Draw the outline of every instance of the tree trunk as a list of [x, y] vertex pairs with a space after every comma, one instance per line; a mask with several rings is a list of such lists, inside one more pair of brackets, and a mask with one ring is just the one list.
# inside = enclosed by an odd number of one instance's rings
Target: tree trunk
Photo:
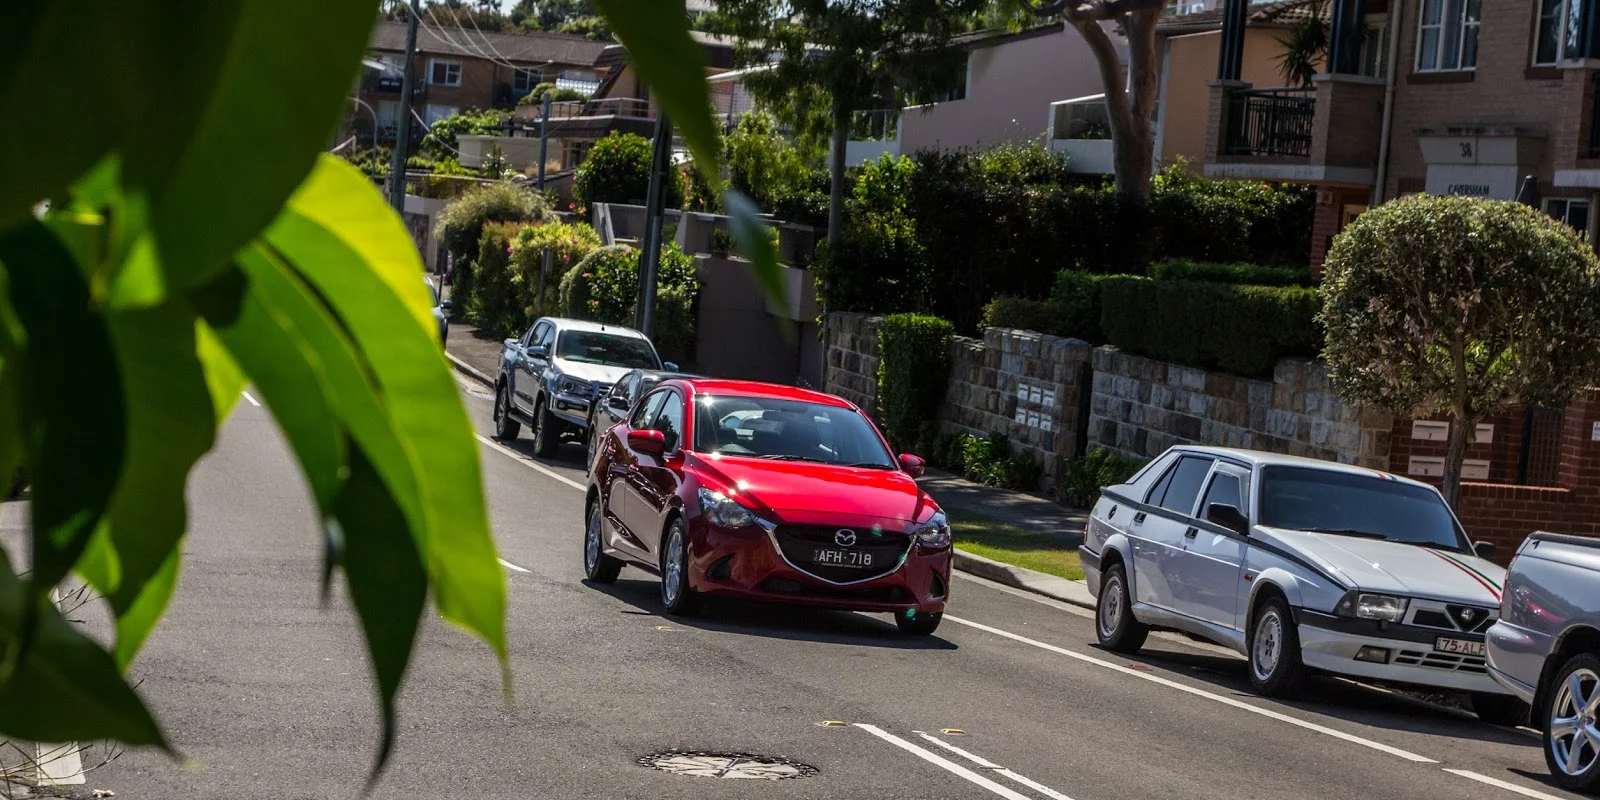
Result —
[[848, 139], [849, 112], [842, 107], [836, 104], [834, 111], [835, 123], [832, 148], [830, 156], [830, 197], [827, 236], [826, 240], [830, 249], [836, 246], [841, 235], [844, 198], [844, 179], [846, 150]]
[[1067, 20], [1083, 37], [1095, 57], [1104, 88], [1114, 152], [1115, 184], [1118, 192], [1143, 204], [1149, 200], [1154, 151], [1152, 118], [1159, 88], [1159, 65], [1156, 44], [1156, 25], [1161, 11], [1159, 7], [1130, 11], [1121, 18], [1128, 41], [1128, 67], [1125, 72], [1118, 51], [1099, 19], [1074, 11], [1070, 6], [1064, 13]]
[[1476, 421], [1456, 416], [1451, 420], [1450, 433], [1444, 467], [1443, 482], [1441, 489], [1444, 498], [1451, 508], [1459, 511], [1461, 472], [1467, 447], [1471, 442], [1476, 426]]

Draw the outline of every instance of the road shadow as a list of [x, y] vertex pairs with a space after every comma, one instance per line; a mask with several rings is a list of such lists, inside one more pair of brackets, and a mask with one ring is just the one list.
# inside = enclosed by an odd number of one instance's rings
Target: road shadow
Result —
[[[1534, 771], [1512, 768], [1506, 768], [1508, 773], [1518, 776], [1543, 786], [1555, 792], [1573, 794], [1570, 790], [1562, 788], [1549, 773], [1541, 771]], [[1575, 796], [1584, 796], [1580, 794]]]
[[1249, 681], [1246, 663], [1243, 659], [1174, 649], [1177, 643], [1163, 643], [1164, 647], [1151, 644], [1135, 655], [1112, 654], [1122, 663], [1143, 663], [1185, 674], [1195, 680], [1209, 685], [1215, 692], [1259, 703], [1270, 702], [1329, 718], [1400, 732], [1453, 737], [1504, 745], [1538, 747], [1538, 740], [1519, 730], [1483, 723], [1468, 711], [1431, 702], [1396, 691], [1390, 691], [1326, 675], [1310, 675], [1297, 698], [1290, 700], [1275, 699], [1269, 701], [1254, 692]]
[[793, 605], [702, 596], [698, 614], [692, 617], [670, 616], [662, 612], [658, 580], [652, 577], [636, 579], [620, 579], [612, 584], [597, 584], [585, 581], [586, 586], [622, 601], [632, 607], [621, 613], [658, 615], [662, 623], [691, 629], [776, 639], [909, 650], [956, 650], [957, 646], [935, 634], [930, 636], [910, 636], [901, 633], [887, 615], [868, 616], [852, 612]]
[[519, 454], [532, 461], [549, 467], [571, 469], [585, 471], [587, 466], [584, 462], [585, 446], [580, 442], [564, 442], [558, 446], [556, 454], [550, 457], [536, 456], [534, 442], [525, 429], [517, 438], [510, 440], [495, 438], [496, 443]]

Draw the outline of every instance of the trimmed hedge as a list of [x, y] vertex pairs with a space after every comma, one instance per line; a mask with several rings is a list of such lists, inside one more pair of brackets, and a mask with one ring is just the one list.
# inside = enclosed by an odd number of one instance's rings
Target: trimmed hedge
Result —
[[[631, 327], [637, 302], [640, 250], [627, 245], [612, 245], [597, 249], [571, 269], [560, 282], [561, 303], [565, 316]], [[658, 274], [655, 321], [651, 338], [663, 359], [686, 365], [692, 362], [696, 340], [694, 307], [700, 287], [693, 260], [674, 243], [668, 243], [662, 251]]]
[[1105, 336], [1101, 324], [1101, 287], [1104, 281], [1112, 277], [1126, 277], [1093, 274], [1071, 270], [1059, 271], [1049, 299], [1041, 301], [1007, 296], [998, 297], [985, 306], [981, 327], [1003, 327], [1030, 330], [1049, 335], [1078, 338], [1096, 344], [1105, 342]]
[[1185, 259], [1174, 259], [1153, 264], [1150, 269], [1150, 276], [1159, 280], [1182, 280], [1249, 285], [1278, 286], [1314, 286], [1316, 282], [1310, 268], [1261, 266], [1243, 263], [1234, 264], [1202, 262]]
[[1321, 296], [1316, 288], [1248, 286], [1188, 281], [1161, 281], [1132, 277], [1112, 277], [1101, 283], [1102, 325], [1110, 343], [1143, 356], [1204, 369], [1214, 369], [1255, 378], [1270, 376], [1278, 360], [1285, 357], [1315, 357], [1321, 352], [1322, 330], [1316, 319]]
[[917, 446], [925, 421], [935, 420], [948, 385], [951, 366], [948, 343], [956, 331], [950, 322], [936, 317], [912, 314], [895, 314], [885, 318], [878, 331], [879, 353], [877, 384], [878, 416], [892, 445], [902, 450]]
[[1027, 330], [1054, 336], [1068, 336], [1057, 304], [1047, 300], [1036, 300], [1011, 296], [1000, 296], [990, 301], [985, 307], [980, 323], [981, 328], [994, 327]]

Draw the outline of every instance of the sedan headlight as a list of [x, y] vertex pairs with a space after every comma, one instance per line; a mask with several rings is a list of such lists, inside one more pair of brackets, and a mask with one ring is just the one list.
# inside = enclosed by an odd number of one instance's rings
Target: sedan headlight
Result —
[[751, 511], [725, 495], [705, 488], [699, 488], [698, 495], [701, 509], [711, 523], [717, 526], [735, 528], [750, 525], [756, 521], [756, 517]]
[[1382, 594], [1362, 592], [1352, 590], [1345, 595], [1334, 609], [1335, 614], [1346, 617], [1397, 622], [1403, 621], [1409, 599]]
[[925, 547], [934, 548], [940, 548], [949, 547], [952, 543], [952, 533], [946, 516], [942, 511], [934, 515], [926, 522], [921, 524], [914, 532], [917, 542]]
[[575, 378], [562, 376], [557, 382], [557, 393], [586, 397], [590, 396], [593, 386], [588, 382]]

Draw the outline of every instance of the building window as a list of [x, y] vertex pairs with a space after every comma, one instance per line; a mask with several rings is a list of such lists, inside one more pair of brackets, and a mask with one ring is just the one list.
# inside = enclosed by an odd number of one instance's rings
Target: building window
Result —
[[1416, 70], [1420, 72], [1470, 70], [1475, 69], [1482, 0], [1421, 0], [1421, 17]]
[[1537, 66], [1555, 66], [1564, 58], [1581, 58], [1581, 47], [1582, 15], [1584, 3], [1580, 0], [1540, 0], [1538, 7], [1537, 35], [1532, 63]]
[[1552, 217], [1565, 223], [1586, 236], [1589, 230], [1589, 220], [1591, 208], [1590, 199], [1574, 198], [1546, 198], [1543, 203], [1545, 211]]
[[518, 97], [527, 96], [539, 83], [543, 82], [543, 74], [541, 69], [517, 69], [514, 74], [513, 81], [513, 90]]
[[1387, 77], [1387, 62], [1389, 45], [1387, 20], [1369, 22], [1364, 29], [1360, 57], [1360, 75], [1383, 80]]
[[453, 87], [461, 85], [462, 64], [458, 61], [430, 60], [429, 65], [429, 78], [428, 82], [432, 85], [448, 86]]

